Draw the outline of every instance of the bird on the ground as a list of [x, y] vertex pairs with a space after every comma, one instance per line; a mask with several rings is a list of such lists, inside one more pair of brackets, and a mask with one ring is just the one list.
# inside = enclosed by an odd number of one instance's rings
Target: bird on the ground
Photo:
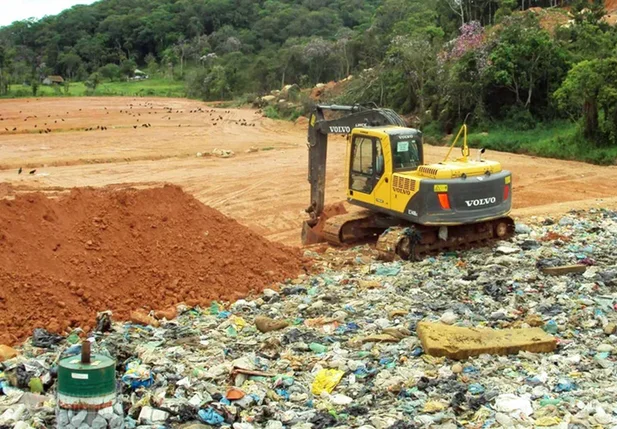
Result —
[[36, 173], [36, 169], [32, 170], [28, 173], [31, 175], [35, 174]]
[[21, 174], [23, 170], [21, 167], [20, 167], [18, 171], [18, 174]]

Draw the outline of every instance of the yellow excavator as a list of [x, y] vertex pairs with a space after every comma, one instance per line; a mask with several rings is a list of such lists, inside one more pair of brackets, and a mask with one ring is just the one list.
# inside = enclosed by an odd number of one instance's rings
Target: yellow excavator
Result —
[[[495, 239], [506, 239], [514, 233], [514, 222], [509, 216], [512, 203], [512, 174], [503, 169], [499, 162], [482, 159], [483, 150], [478, 151], [476, 159], [472, 159], [467, 143], [467, 126], [463, 125], [443, 161], [432, 164], [424, 164], [423, 137], [420, 131], [406, 126], [405, 120], [392, 110], [370, 106], [316, 105], [311, 114], [308, 133], [309, 171], [308, 179], [311, 186], [311, 203], [307, 211], [311, 218], [303, 223], [302, 242], [306, 245], [325, 241], [337, 245], [377, 240], [376, 248], [383, 259], [392, 261], [396, 256], [409, 260], [418, 260], [427, 254], [465, 248]], [[349, 214], [341, 203], [325, 206], [326, 168], [328, 137], [331, 133], [347, 135], [345, 174], [347, 202], [363, 209]], [[450, 160], [450, 155], [462, 136], [463, 140], [461, 158]], [[326, 120], [325, 112], [336, 117]]]

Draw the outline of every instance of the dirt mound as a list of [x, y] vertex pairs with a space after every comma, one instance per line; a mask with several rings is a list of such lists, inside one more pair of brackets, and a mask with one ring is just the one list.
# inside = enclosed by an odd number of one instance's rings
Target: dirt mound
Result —
[[73, 326], [92, 327], [97, 311], [112, 309], [116, 319], [127, 319], [132, 311], [138, 309], [166, 309], [180, 302], [206, 305], [212, 300], [234, 300], [301, 273], [305, 267], [299, 250], [270, 242], [212, 208], [205, 206], [175, 185], [145, 190], [127, 189], [122, 190], [78, 188], [52, 199], [41, 193], [23, 194], [13, 199], [0, 201], [0, 334], [0, 343], [13, 344], [29, 336], [34, 328], [41, 327], [60, 333]]

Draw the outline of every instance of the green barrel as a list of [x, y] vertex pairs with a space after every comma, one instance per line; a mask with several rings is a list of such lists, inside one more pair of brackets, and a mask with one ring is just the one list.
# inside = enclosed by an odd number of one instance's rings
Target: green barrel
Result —
[[101, 355], [92, 355], [90, 364], [85, 364], [81, 363], [80, 356], [75, 356], [61, 360], [58, 369], [58, 393], [67, 397], [80, 398], [91, 398], [107, 396], [116, 392], [115, 366], [116, 362], [108, 357]]

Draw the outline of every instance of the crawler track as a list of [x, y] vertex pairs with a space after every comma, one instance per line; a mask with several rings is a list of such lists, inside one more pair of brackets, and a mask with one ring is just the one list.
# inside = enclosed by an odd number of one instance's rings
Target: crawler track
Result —
[[398, 257], [407, 260], [420, 260], [427, 255], [447, 251], [454, 251], [484, 245], [494, 239], [508, 239], [514, 232], [514, 221], [508, 217], [473, 224], [444, 227], [419, 225], [408, 223], [402, 223], [398, 220], [382, 216], [366, 211], [336, 216], [327, 220], [323, 232], [325, 239], [330, 243], [336, 245], [352, 244], [356, 242], [374, 241], [381, 260], [391, 261]]

